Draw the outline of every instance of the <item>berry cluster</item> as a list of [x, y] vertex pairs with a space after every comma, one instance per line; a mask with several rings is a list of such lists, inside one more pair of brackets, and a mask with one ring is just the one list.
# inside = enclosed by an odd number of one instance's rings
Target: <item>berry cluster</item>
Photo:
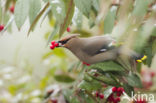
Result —
[[113, 87], [112, 90], [112, 94], [108, 97], [108, 101], [111, 102], [116, 103], [120, 102], [120, 96], [123, 94], [124, 90], [122, 87], [118, 87], [117, 89], [117, 87]]
[[137, 99], [137, 100], [133, 102], [135, 103], [147, 103], [146, 100], [142, 99]]
[[50, 49], [54, 49], [54, 48], [59, 46], [59, 43], [58, 43], [54, 41], [52, 41], [51, 44]]
[[100, 99], [104, 99], [104, 94], [103, 93], [99, 93], [97, 90], [95, 93], [96, 97], [99, 97]]

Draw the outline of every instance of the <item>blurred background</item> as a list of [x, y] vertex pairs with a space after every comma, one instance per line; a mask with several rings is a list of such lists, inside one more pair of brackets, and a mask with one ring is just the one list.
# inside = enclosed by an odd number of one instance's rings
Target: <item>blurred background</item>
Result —
[[[47, 44], [48, 38], [51, 33], [54, 29], [55, 20], [50, 20], [47, 16], [41, 26], [41, 20], [39, 20], [33, 32], [30, 33], [29, 36], [27, 34], [30, 26], [29, 19], [26, 19], [24, 24], [19, 31], [16, 25], [15, 21], [13, 21], [9, 28], [12, 28], [0, 35], [0, 103], [41, 103], [48, 92], [62, 88], [67, 88], [74, 84], [74, 81], [76, 81], [81, 69], [79, 69], [82, 65], [76, 57], [68, 50], [63, 48], [59, 48], [52, 51]], [[147, 90], [153, 90], [148, 93], [156, 93], [156, 80], [155, 76], [156, 70], [156, 55], [152, 59], [151, 67], [144, 65], [142, 66], [141, 75], [142, 81], [144, 85]], [[101, 35], [103, 32], [100, 28], [100, 24], [91, 28], [88, 22], [92, 22], [84, 16], [82, 16], [83, 20], [81, 23], [81, 30], [74, 25], [69, 25], [68, 28], [70, 31], [66, 30], [63, 36], [68, 35], [72, 33], [81, 33], [81, 36], [86, 37], [97, 35]], [[111, 34], [116, 36], [115, 33], [120, 33], [120, 30], [125, 27], [120, 21], [119, 24], [115, 26]], [[58, 35], [54, 35], [54, 40], [59, 40]], [[75, 23], [73, 18], [73, 24]], [[56, 102], [51, 102], [54, 103]]]

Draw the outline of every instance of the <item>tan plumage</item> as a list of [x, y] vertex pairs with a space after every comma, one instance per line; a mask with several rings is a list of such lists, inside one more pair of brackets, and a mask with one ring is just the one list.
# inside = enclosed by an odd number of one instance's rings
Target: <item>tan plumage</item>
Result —
[[114, 49], [99, 53], [97, 52], [104, 47], [108, 46], [108, 45], [114, 41], [110, 36], [96, 36], [88, 38], [80, 38], [76, 35], [71, 35], [73, 36], [66, 37], [61, 40], [60, 39], [60, 43], [62, 41], [68, 40], [64, 45], [64, 47], [68, 48], [72, 53], [78, 57], [81, 61], [91, 64], [107, 60], [112, 60], [116, 58], [117, 56], [117, 49], [118, 51], [117, 47], [116, 50], [114, 47]]
[[[78, 34], [74, 34], [64, 38], [59, 41], [58, 41], [61, 47], [63, 46], [64, 47], [68, 49], [78, 58], [82, 61], [89, 64], [92, 64], [108, 60], [116, 60], [116, 59], [120, 54], [122, 46], [118, 47], [111, 45], [115, 42], [116, 42], [112, 37], [108, 35], [100, 36], [95, 36], [87, 38], [81, 38], [77, 37], [79, 36]], [[132, 56], [136, 56], [136, 58], [138, 54], [132, 51], [130, 55], [128, 54], [125, 55]]]

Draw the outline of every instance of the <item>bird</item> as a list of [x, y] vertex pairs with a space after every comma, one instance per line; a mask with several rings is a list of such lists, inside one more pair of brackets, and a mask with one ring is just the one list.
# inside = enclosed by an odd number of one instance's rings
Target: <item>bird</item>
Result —
[[72, 52], [78, 59], [86, 64], [93, 64], [105, 61], [114, 60], [115, 60], [119, 57], [118, 56], [123, 54], [135, 59], [137, 62], [141, 62], [147, 58], [147, 56], [143, 55], [141, 55], [132, 50], [128, 49], [129, 52], [127, 53], [122, 52], [123, 47], [121, 43], [118, 47], [118, 45], [119, 43], [112, 37], [110, 35], [94, 36], [86, 38], [79, 38], [80, 34], [73, 34], [71, 35], [70, 35], [61, 39], [61, 40], [54, 42], [56, 41], [52, 41], [51, 44], [53, 45], [49, 48], [54, 49], [56, 47], [62, 47], [66, 48]]

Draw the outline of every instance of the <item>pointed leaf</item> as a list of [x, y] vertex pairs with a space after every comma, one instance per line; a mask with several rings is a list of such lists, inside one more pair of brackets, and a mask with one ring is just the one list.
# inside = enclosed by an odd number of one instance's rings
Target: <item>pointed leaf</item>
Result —
[[106, 72], [107, 71], [124, 71], [124, 68], [120, 65], [112, 61], [104, 61], [106, 62], [97, 63], [90, 66], [89, 69], [96, 69], [101, 70]]
[[1, 30], [2, 34], [6, 31], [13, 21], [14, 19], [14, 15], [12, 16], [11, 17], [5, 26], [3, 30], [2, 32]]
[[59, 34], [60, 38], [64, 32], [67, 28], [71, 22], [74, 12], [74, 6], [75, 8], [73, 0], [69, 0], [69, 2], [68, 2], [66, 7], [67, 9], [66, 16], [63, 23], [61, 25]]
[[96, 11], [98, 12], [100, 8], [100, 4], [98, 3], [101, 1], [97, 0], [92, 0], [92, 4]]
[[62, 23], [66, 15], [66, 11], [64, 10], [66, 10], [64, 1], [62, 0], [53, 0], [52, 2], [51, 0], [52, 12], [56, 20], [56, 23], [57, 21], [60, 25]]
[[152, 1], [150, 0], [136, 0], [135, 3], [136, 1], [134, 9], [132, 13], [134, 15], [138, 17], [143, 17], [147, 11], [148, 7], [148, 4]]
[[30, 6], [29, 11], [29, 16], [30, 24], [32, 24], [37, 15], [41, 8], [41, 4], [40, 0], [30, 0], [29, 3]]
[[128, 95], [129, 96], [131, 97], [132, 95], [133, 92], [134, 94], [134, 88], [128, 84], [123, 84], [123, 87], [125, 91]]
[[53, 38], [57, 33], [59, 30], [59, 26], [57, 24], [54, 28], [54, 29], [50, 35], [48, 39], [47, 44], [48, 45]]
[[112, 6], [112, 7], [105, 18], [104, 23], [104, 34], [111, 33], [114, 26], [116, 15], [117, 7], [116, 6]]
[[16, 3], [15, 7], [15, 11], [14, 16], [15, 14], [15, 21], [18, 28], [19, 30], [24, 23], [28, 15], [29, 9], [29, 0], [18, 0]]
[[91, 8], [92, 4], [92, 0], [74, 0], [74, 2], [77, 8], [87, 17], [89, 17], [89, 15]]
[[61, 82], [70, 83], [74, 81], [74, 78], [70, 77], [69, 75], [65, 74], [61, 73], [63, 74], [55, 74], [54, 77], [56, 81]]
[[50, 13], [51, 9], [51, 4], [45, 12], [44, 11], [43, 17], [41, 21], [41, 25], [40, 23], [41, 26], [47, 15], [48, 15], [49, 18], [49, 15], [51, 12]]
[[130, 73], [126, 78], [128, 82], [129, 85], [133, 87], [142, 88], [142, 83], [139, 76], [136, 74]]
[[47, 8], [49, 7], [50, 3], [49, 2], [46, 4], [45, 5], [41, 10], [40, 12], [35, 19], [31, 25], [29, 29], [28, 34], [29, 36], [30, 31], [34, 28], [40, 18]]

